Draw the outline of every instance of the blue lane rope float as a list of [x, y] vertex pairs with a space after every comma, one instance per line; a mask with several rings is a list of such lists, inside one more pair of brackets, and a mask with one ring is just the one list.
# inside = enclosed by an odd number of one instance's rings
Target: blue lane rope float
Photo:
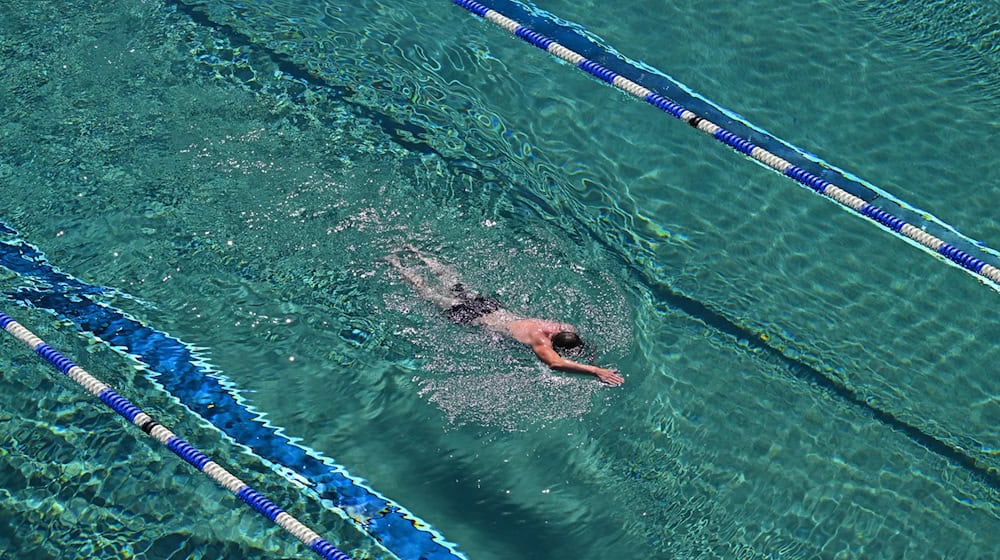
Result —
[[747, 139], [718, 125], [667, 97], [651, 90], [622, 75], [607, 68], [562, 45], [550, 38], [474, 0], [452, 0], [458, 5], [472, 13], [495, 24], [527, 42], [575, 66], [597, 78], [641, 100], [707, 134], [738, 152], [792, 179], [815, 192], [831, 199], [843, 206], [926, 249], [943, 257], [965, 270], [993, 283], [994, 289], [1000, 289], [1000, 268], [988, 263], [964, 250], [910, 223], [896, 215], [849, 191], [796, 165]]
[[351, 560], [348, 556], [318, 534], [218, 464], [205, 454], [155, 420], [117, 392], [47, 344], [33, 333], [0, 310], [0, 327], [25, 344], [54, 367], [95, 396], [120, 415], [159, 442], [265, 517], [289, 532], [318, 555], [328, 560]]
[[[16, 237], [0, 241], [0, 265], [28, 281], [31, 285], [3, 294], [19, 304], [49, 312], [72, 323], [82, 331], [141, 364], [153, 382], [169, 393], [183, 405], [268, 464], [275, 472], [314, 495], [322, 505], [337, 513], [373, 538], [382, 547], [402, 560], [464, 560], [465, 556], [426, 522], [382, 495], [348, 472], [346, 468], [286, 435], [282, 429], [271, 424], [242, 397], [234, 384], [202, 358], [193, 346], [140, 322], [101, 300], [108, 297], [130, 297], [114, 289], [88, 284], [57, 269], [37, 247]], [[0, 223], [0, 233], [16, 236], [16, 231]]]

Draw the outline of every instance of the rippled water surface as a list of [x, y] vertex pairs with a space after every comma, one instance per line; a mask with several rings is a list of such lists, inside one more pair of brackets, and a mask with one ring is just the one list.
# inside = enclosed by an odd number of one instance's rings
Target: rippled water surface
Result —
[[[1000, 385], [995, 289], [641, 103], [626, 97], [446, 1], [277, 2], [210, 0], [87, 3], [0, 2], [0, 205], [3, 309], [356, 558], [392, 558], [366, 527], [286, 478], [287, 469], [224, 433], [166, 387], [162, 374], [113, 348], [42, 296], [53, 288], [31, 275], [22, 263], [54, 267], [102, 291], [98, 304], [185, 343], [273, 427], [339, 464], [426, 523], [470, 558], [992, 558], [1000, 555]], [[839, 2], [618, 4], [556, 0], [530, 7], [583, 26], [596, 40], [669, 75], [763, 128], [937, 216], [988, 247], [1000, 248], [997, 139], [1000, 128], [996, 5]], [[8, 337], [0, 345], [0, 558], [308, 558], [313, 553], [109, 412]], [[549, 372], [523, 346], [449, 321], [412, 291], [382, 258], [409, 242], [454, 266], [466, 284], [495, 295], [512, 311], [576, 323], [599, 364], [619, 368], [627, 383], [611, 389], [589, 378]], [[31, 245], [45, 256], [17, 259], [13, 248]]]

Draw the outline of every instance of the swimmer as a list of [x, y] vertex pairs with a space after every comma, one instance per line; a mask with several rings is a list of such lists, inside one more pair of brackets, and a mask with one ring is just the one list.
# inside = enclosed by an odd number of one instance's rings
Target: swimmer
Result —
[[411, 245], [403, 245], [403, 250], [411, 252], [424, 263], [440, 285], [435, 288], [428, 285], [427, 279], [414, 269], [404, 267], [396, 253], [388, 255], [386, 259], [413, 288], [420, 296], [442, 308], [450, 321], [457, 324], [481, 326], [491, 331], [503, 334], [531, 347], [540, 360], [553, 369], [558, 371], [591, 374], [608, 385], [619, 386], [625, 381], [615, 370], [577, 363], [562, 357], [557, 351], [583, 346], [583, 342], [572, 325], [553, 321], [521, 316], [503, 308], [495, 298], [481, 295], [467, 289], [459, 280], [454, 270], [432, 257], [427, 256]]

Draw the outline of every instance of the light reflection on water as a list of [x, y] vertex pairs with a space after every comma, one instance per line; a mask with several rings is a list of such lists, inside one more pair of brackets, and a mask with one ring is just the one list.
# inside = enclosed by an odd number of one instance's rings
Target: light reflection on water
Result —
[[[20, 164], [5, 176], [21, 188], [0, 193], [5, 215], [64, 268], [94, 283], [116, 287], [151, 304], [119, 303], [156, 326], [209, 350], [212, 358], [276, 424], [335, 458], [434, 525], [474, 558], [522, 557], [706, 557], [817, 556], [880, 550], [891, 556], [948, 539], [986, 550], [996, 508], [975, 481], [863, 415], [796, 380], [737, 341], [658, 299], [649, 284], [663, 282], [786, 344], [794, 355], [846, 375], [919, 421], [947, 421], [988, 442], [995, 411], [984, 404], [965, 423], [962, 404], [992, 395], [988, 381], [949, 383], [947, 397], [931, 390], [944, 379], [965, 380], [972, 366], [946, 366], [940, 357], [991, 356], [989, 329], [962, 306], [980, 293], [918, 254], [912, 279], [955, 292], [935, 303], [907, 288], [886, 288], [885, 239], [811, 199], [798, 199], [784, 182], [649, 115], [518, 43], [470, 25], [459, 9], [360, 2], [339, 7], [335, 20], [312, 3], [243, 4], [241, 18], [229, 18], [225, 2], [203, 2], [254, 46], [226, 44], [231, 39], [175, 17], [135, 38], [153, 59], [174, 63], [137, 72], [156, 88], [113, 79], [73, 100], [49, 90], [18, 98], [4, 156]], [[572, 322], [600, 346], [600, 361], [620, 367], [628, 382], [613, 391], [587, 378], [544, 372], [526, 348], [448, 323], [393, 276], [380, 258], [408, 241], [451, 261], [470, 284], [499, 295], [513, 310]], [[33, 59], [86, 68], [92, 43], [82, 42], [15, 60], [25, 84], [44, 89]], [[267, 48], [329, 78], [327, 86], [309, 86], [279, 77]], [[197, 512], [174, 508], [172, 526], [194, 533], [204, 520]], [[643, 126], [618, 130], [600, 118], [613, 110]], [[121, 467], [159, 463], [155, 454], [140, 453]], [[972, 495], [980, 510], [953, 504], [953, 495]], [[918, 376], [902, 376], [915, 345]], [[822, 248], [840, 244], [855, 248], [850, 258]], [[956, 341], [968, 352], [926, 350]], [[122, 500], [145, 491], [123, 483]], [[105, 37], [102, 52], [128, 46]], [[550, 73], [566, 89], [543, 88]], [[76, 119], [103, 124], [82, 132]], [[921, 331], [889, 335], [908, 323]], [[119, 365], [101, 350], [97, 363]], [[45, 529], [45, 520], [31, 518], [25, 525]], [[45, 16], [26, 19], [47, 30]], [[45, 418], [44, 406], [23, 415]]]

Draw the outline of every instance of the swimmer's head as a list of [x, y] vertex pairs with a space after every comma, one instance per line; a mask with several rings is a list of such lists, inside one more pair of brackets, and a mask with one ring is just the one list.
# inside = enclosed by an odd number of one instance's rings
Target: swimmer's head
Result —
[[577, 333], [569, 330], [564, 330], [552, 335], [551, 340], [554, 348], [559, 349], [572, 349], [583, 345], [583, 342]]

